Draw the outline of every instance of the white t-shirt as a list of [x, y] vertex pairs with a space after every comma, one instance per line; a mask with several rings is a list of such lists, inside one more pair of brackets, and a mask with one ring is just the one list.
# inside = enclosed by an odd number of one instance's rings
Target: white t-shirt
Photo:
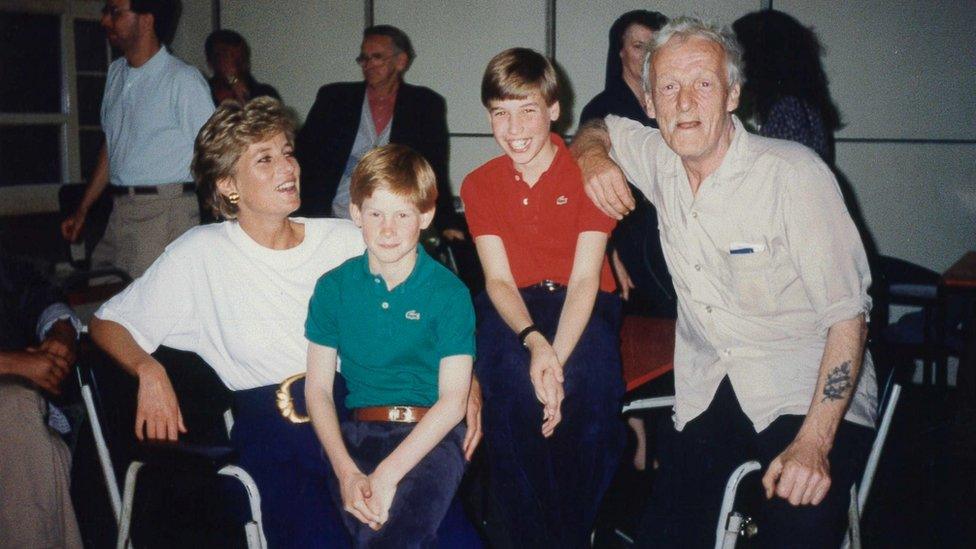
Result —
[[226, 386], [232, 390], [242, 390], [279, 383], [286, 377], [305, 371], [307, 342], [303, 334], [308, 305], [317, 278], [350, 258], [362, 254], [365, 246], [359, 229], [348, 220], [293, 218], [306, 226], [303, 243], [289, 250], [271, 250], [256, 243], [233, 221], [193, 228], [167, 247], [162, 256], [138, 279], [122, 292], [107, 302], [95, 313], [98, 318], [117, 322], [126, 328], [145, 351], [153, 352], [161, 345], [197, 353], [213, 368]]

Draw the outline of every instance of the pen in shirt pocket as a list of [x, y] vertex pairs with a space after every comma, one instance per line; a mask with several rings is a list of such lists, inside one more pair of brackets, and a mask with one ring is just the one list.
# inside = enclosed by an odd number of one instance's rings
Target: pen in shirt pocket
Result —
[[765, 250], [765, 243], [755, 243], [733, 242], [729, 246], [729, 253], [735, 255], [759, 253]]

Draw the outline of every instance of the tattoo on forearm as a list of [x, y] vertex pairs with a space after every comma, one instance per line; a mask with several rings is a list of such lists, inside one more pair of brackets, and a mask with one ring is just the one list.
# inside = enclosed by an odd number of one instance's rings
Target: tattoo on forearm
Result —
[[851, 366], [850, 361], [846, 361], [832, 370], [827, 375], [823, 390], [823, 398], [821, 402], [840, 400], [844, 398], [853, 385], [851, 378]]

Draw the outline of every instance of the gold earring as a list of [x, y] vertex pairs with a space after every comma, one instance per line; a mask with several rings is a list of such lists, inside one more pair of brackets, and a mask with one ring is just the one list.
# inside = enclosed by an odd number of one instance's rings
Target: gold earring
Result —
[[229, 193], [226, 198], [230, 204], [235, 205], [240, 201], [240, 196], [238, 192], [234, 191], [230, 193]]

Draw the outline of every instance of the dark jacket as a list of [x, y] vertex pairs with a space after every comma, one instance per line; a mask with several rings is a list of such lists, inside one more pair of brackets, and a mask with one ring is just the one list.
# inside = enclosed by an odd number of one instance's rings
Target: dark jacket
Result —
[[[302, 168], [301, 185], [302, 206], [300, 212], [305, 216], [322, 217], [331, 215], [331, 206], [358, 131], [365, 94], [365, 83], [361, 82], [328, 84], [322, 87], [296, 139], [296, 155]], [[448, 132], [446, 118], [446, 102], [442, 97], [428, 88], [401, 83], [397, 93], [389, 142], [406, 145], [416, 150], [426, 158], [435, 172], [439, 194], [434, 224], [440, 230], [459, 227], [459, 220], [454, 208], [447, 168], [448, 152]]]

